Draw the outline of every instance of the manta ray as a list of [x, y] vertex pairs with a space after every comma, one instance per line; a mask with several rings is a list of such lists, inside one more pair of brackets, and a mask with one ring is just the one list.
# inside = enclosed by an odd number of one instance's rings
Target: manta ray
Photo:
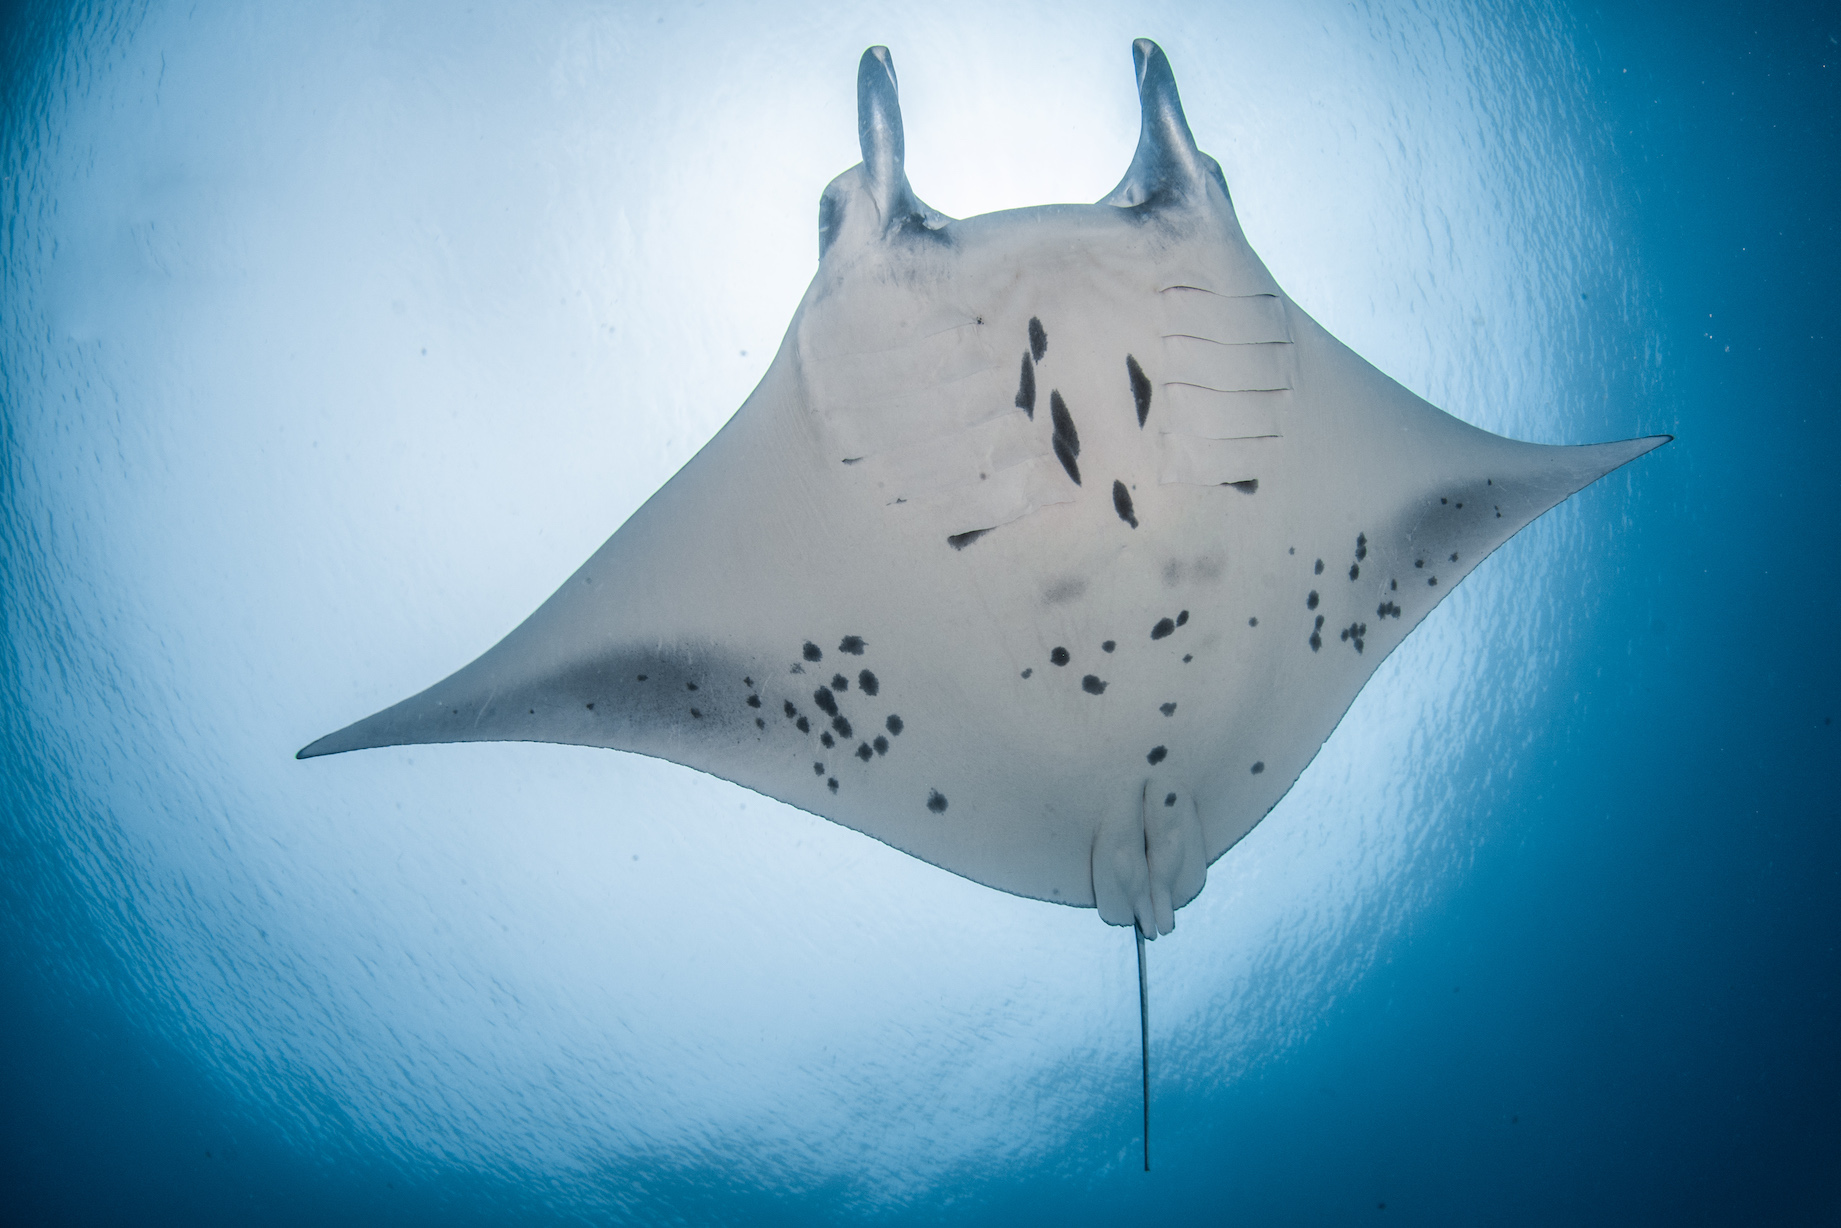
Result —
[[1143, 38], [1132, 45], [1143, 125], [1127, 174], [1106, 198], [951, 219], [921, 202], [907, 180], [895, 71], [886, 47], [869, 48], [857, 73], [861, 163], [832, 180], [819, 202], [819, 267], [763, 380], [727, 424], [536, 611], [478, 659], [422, 692], [310, 744], [298, 757], [410, 744], [510, 739], [596, 746], [652, 755], [718, 776], [854, 829], [937, 866], [1014, 895], [1083, 908], [1136, 933], [1145, 1039], [1143, 950], [1203, 888], [1208, 868], [1269, 813], [1312, 759], [1379, 664], [1483, 558], [1556, 503], [1670, 438], [1552, 447], [1497, 437], [1432, 407], [1337, 341], [1285, 294], [1244, 238], [1219, 163], [1196, 148], [1163, 50]]

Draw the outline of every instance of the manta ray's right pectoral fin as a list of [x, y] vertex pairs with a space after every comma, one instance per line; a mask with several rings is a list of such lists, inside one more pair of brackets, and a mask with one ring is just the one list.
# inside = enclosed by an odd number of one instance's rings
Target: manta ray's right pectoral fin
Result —
[[1174, 912], [1195, 898], [1206, 882], [1207, 860], [1203, 832], [1194, 797], [1185, 786], [1155, 777], [1144, 782], [1140, 805], [1101, 824], [1091, 853], [1094, 899], [1103, 921], [1115, 925], [1134, 925], [1147, 940], [1174, 930]]

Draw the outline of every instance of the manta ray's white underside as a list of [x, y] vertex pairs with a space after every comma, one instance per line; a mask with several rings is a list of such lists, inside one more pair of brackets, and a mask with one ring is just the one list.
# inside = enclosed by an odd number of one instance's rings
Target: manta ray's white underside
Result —
[[822, 198], [820, 267], [763, 382], [720, 433], [521, 626], [476, 661], [420, 694], [310, 745], [302, 757], [406, 743], [525, 739], [602, 746], [660, 756], [744, 784], [1002, 891], [1084, 907], [1154, 937], [1202, 887], [1207, 865], [1247, 833], [1297, 779], [1384, 656], [1486, 555], [1554, 504], [1667, 437], [1585, 447], [1545, 447], [1492, 436], [1430, 406], [1341, 345], [1284, 295], [1243, 237], [1217, 164], [1195, 149], [1162, 51], [1136, 44], [1144, 129], [1131, 171], [1108, 199], [948, 220], [914, 198], [905, 176], [893, 70], [880, 47], [865, 55], [858, 88], [864, 163], [839, 176]]

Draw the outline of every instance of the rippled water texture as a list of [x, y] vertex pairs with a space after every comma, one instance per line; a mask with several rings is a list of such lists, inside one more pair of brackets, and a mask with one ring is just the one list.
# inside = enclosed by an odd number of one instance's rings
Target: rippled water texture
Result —
[[[1694, 604], [1700, 561], [1675, 534], [1727, 531], [1707, 509], [1775, 459], [1726, 453], [1683, 358], [1732, 341], [1643, 254], [1621, 79], [1604, 41], [1566, 10], [1353, 5], [743, 6], [344, 4], [88, 4], [23, 25], [4, 144], [5, 930], [17, 1024], [46, 1064], [20, 1063], [13, 1155], [34, 1198], [104, 1220], [472, 1219], [816, 1220], [1247, 1214], [1252, 1222], [1337, 1222], [1390, 1207], [1433, 1223], [1534, 1222], [1661, 1184], [1656, 1168], [1609, 1190], [1552, 1176], [1595, 1163], [1569, 1127], [1593, 1094], [1622, 964], [1666, 966], [1668, 994], [1689, 979], [1689, 941], [1602, 903], [1713, 820], [1656, 800], [1717, 760], [1714, 734], [1687, 726], [1698, 641], [1748, 660], [1753, 640]], [[855, 57], [883, 41], [900, 66], [912, 183], [949, 215], [1104, 195], [1123, 172], [1138, 130], [1128, 42], [1144, 33], [1169, 50], [1199, 144], [1221, 160], [1248, 236], [1290, 294], [1329, 330], [1411, 389], [1486, 429], [1549, 443], [1703, 430], [1562, 506], [1485, 563], [1380, 670], [1306, 775], [1150, 952], [1158, 1171], [1137, 1173], [1138, 1039], [1131, 942], [1092, 914], [1005, 897], [744, 789], [643, 757], [545, 745], [420, 746], [297, 764], [295, 747], [442, 677], [510, 629], [708, 439], [759, 379], [814, 268], [817, 193], [856, 157]], [[1713, 727], [1751, 711], [1800, 722], [1788, 763], [1834, 763], [1815, 665], [1713, 703]], [[1605, 1001], [1561, 999], [1539, 1025], [1520, 979], [1564, 987], [1572, 951]], [[1702, 919], [1660, 870], [1644, 897]], [[1717, 854], [1704, 844], [1673, 872], [1699, 883]]]

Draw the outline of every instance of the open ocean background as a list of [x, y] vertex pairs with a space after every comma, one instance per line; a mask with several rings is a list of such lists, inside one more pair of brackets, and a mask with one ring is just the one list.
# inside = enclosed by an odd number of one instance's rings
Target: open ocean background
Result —
[[[1841, 665], [1841, 456], [1836, 379], [1841, 292], [1841, 11], [1832, 4], [801, 4], [93, 3], [5, 10], [0, 141], [0, 1215], [7, 1224], [1140, 1223], [1512, 1225], [1841, 1223]], [[760, 378], [814, 268], [818, 192], [857, 157], [854, 66], [871, 42], [894, 51], [916, 192], [949, 215], [1104, 195], [1125, 170], [1138, 127], [1128, 43], [1146, 34], [1168, 51], [1199, 146], [1220, 158], [1251, 242], [1298, 303], [1382, 370], [1469, 422], [1545, 443], [1676, 433], [1678, 440], [1557, 508], [1485, 563], [1381, 669], [1309, 771], [1150, 952], [1155, 1172], [1139, 1172], [1137, 1003], [1130, 939], [1091, 914], [1002, 896], [758, 795], [651, 759], [555, 746], [418, 747], [295, 763], [294, 749], [466, 663], [523, 617], [707, 439]]]

